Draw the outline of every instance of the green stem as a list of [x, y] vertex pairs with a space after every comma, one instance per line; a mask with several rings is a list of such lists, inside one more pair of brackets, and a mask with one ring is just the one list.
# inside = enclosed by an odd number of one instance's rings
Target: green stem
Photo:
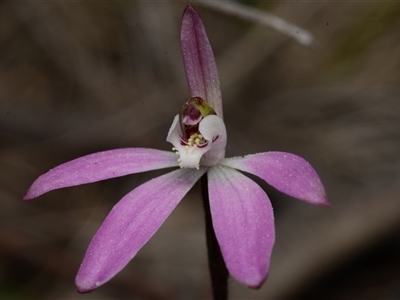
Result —
[[214, 300], [228, 300], [228, 281], [229, 273], [227, 269], [217, 240], [215, 234], [214, 229], [212, 224], [212, 220], [209, 201], [208, 188], [207, 181], [208, 183], [207, 172], [201, 179], [201, 187], [203, 202], [205, 213], [205, 220], [206, 238], [208, 254], [208, 260], [213, 296]]

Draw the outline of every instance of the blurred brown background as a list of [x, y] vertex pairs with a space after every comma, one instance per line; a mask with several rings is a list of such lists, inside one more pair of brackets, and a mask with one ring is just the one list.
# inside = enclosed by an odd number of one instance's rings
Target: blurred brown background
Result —
[[[123, 271], [103, 287], [90, 294], [80, 295], [75, 292], [74, 278], [91, 238], [113, 205], [124, 195], [142, 182], [165, 171], [150, 172], [52, 192], [30, 202], [22, 202], [21, 198], [36, 177], [62, 162], [97, 151], [125, 147], [148, 147], [169, 150], [172, 146], [164, 141], [173, 117], [189, 97], [179, 46], [180, 17], [187, 3], [181, 2], [126, 2], [67, 3], [0, 2], [0, 299], [204, 299], [211, 298], [205, 248], [203, 215], [198, 185], [189, 193], [158, 232]], [[219, 67], [228, 137], [227, 156], [275, 150], [300, 154], [315, 166], [324, 183], [333, 208], [314, 207], [281, 194], [259, 181], [269, 194], [275, 208], [277, 236], [269, 279], [259, 291], [250, 290], [231, 279], [231, 299], [400, 299], [400, 34], [400, 4], [395, 2], [352, 3], [348, 2], [276, 2], [254, 1], [248, 4], [273, 13], [310, 31], [317, 41], [313, 48], [304, 47], [281, 34], [195, 4], [203, 18]]]

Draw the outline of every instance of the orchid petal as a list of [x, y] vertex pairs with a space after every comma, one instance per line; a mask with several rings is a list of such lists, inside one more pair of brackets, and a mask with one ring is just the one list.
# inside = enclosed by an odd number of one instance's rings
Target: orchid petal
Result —
[[179, 202], [205, 172], [205, 169], [198, 170], [186, 169], [178, 169], [143, 184], [128, 194], [117, 203], [111, 211], [93, 238], [89, 246], [84, 259], [76, 277], [76, 285], [79, 292], [88, 292], [100, 286], [108, 281], [120, 271], [136, 254], [147, 241], [152, 237]]
[[181, 49], [183, 57], [186, 76], [189, 88], [192, 97], [200, 97], [207, 101], [209, 105], [213, 108], [219, 117], [223, 118], [222, 102], [218, 72], [213, 52], [204, 28], [201, 18], [195, 9], [189, 5], [185, 10], [183, 14], [182, 20], [180, 37], [181, 43]]
[[251, 155], [247, 155], [243, 157], [235, 157], [226, 159], [220, 164], [256, 175], [278, 190], [288, 195], [313, 204], [330, 206], [322, 184], [314, 168], [306, 161], [302, 158], [293, 154], [281, 152], [266, 152]]
[[210, 205], [214, 229], [221, 251], [230, 274], [240, 282], [250, 287], [255, 288], [260, 287], [265, 280], [268, 272], [270, 259], [275, 237], [273, 212], [271, 204], [265, 192], [253, 181], [236, 170], [221, 166], [211, 168], [208, 174], [208, 178]]
[[207, 141], [211, 144], [211, 148], [204, 154], [201, 160], [201, 165], [208, 166], [212, 166], [217, 164], [220, 160], [224, 158], [225, 154], [225, 150], [227, 139], [226, 127], [223, 121], [219, 116], [213, 115], [209, 115], [202, 120], [199, 125], [199, 131]]
[[42, 175], [34, 182], [23, 199], [28, 200], [32, 199], [52, 190], [94, 182], [140, 172], [177, 166], [177, 161], [174, 153], [160, 150], [143, 148], [128, 148], [124, 149], [118, 149], [100, 152], [84, 156], [62, 164]]

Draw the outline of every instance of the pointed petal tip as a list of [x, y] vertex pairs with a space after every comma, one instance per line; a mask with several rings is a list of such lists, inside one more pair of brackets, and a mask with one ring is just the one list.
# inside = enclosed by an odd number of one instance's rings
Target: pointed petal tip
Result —
[[184, 16], [186, 13], [194, 13], [198, 14], [197, 11], [192, 5], [188, 4], [185, 9], [183, 13]]
[[93, 289], [87, 290], [86, 289], [76, 286], [77, 291], [79, 294], [83, 294], [90, 293], [92, 290]]
[[250, 280], [246, 282], [243, 282], [247, 287], [252, 289], [256, 290], [260, 289], [265, 282], [268, 276], [268, 274], [267, 274], [264, 276], [260, 277], [256, 279]]
[[36, 198], [42, 194], [36, 192], [33, 187], [33, 183], [32, 185], [28, 190], [24, 196], [22, 198], [23, 201], [33, 200], [32, 199]]
[[326, 196], [324, 196], [320, 203], [314, 203], [317, 205], [328, 207], [328, 208], [332, 208], [333, 207], [332, 204], [331, 204]]
[[78, 293], [83, 294], [89, 293], [103, 285], [103, 284], [107, 282], [108, 281], [102, 281], [102, 282], [95, 278], [94, 278], [87, 274], [85, 274], [79, 270], [78, 273], [75, 278], [75, 286], [77, 290]]
[[302, 200], [307, 203], [310, 204], [319, 206], [330, 207], [328, 208], [332, 207], [332, 206], [329, 201], [326, 195], [324, 193], [322, 196], [318, 197], [315, 196], [310, 198], [306, 197], [302, 198], [298, 197], [297, 199]]
[[191, 5], [189, 3], [184, 10], [182, 15], [182, 19], [187, 18], [185, 17], [189, 17], [191, 16], [192, 18], [196, 16], [196, 17], [200, 18], [200, 16], [196, 9]]
[[302, 200], [307, 203], [310, 204], [314, 205], [327, 207], [331, 208], [332, 206], [328, 200], [327, 196], [325, 194], [324, 196], [317, 198], [318, 197], [313, 197], [313, 199], [307, 198], [308, 197], [304, 198], [297, 197], [297, 199]]
[[75, 284], [76, 288], [78, 293], [83, 294], [89, 293], [93, 291], [95, 289], [100, 286], [100, 284], [98, 285], [92, 286], [94, 287], [89, 287], [89, 285], [82, 284], [81, 282], [76, 281]]
[[30, 200], [33, 198], [29, 197], [29, 196], [27, 193], [26, 195], [22, 197], [23, 202], [24, 201]]
[[247, 278], [243, 280], [243, 279], [241, 280], [237, 278], [235, 279], [237, 280], [242, 284], [252, 289], [257, 290], [261, 288], [265, 282], [268, 276], [268, 274], [264, 275], [261, 274], [255, 278]]
[[36, 179], [28, 189], [25, 194], [22, 198], [23, 201], [26, 201], [31, 200], [40, 196], [47, 192], [42, 192], [39, 190], [40, 186], [40, 184], [37, 184], [38, 180], [41, 176], [40, 177]]
[[257, 290], [261, 288], [261, 287], [265, 281], [264, 279], [261, 283], [253, 284], [246, 284], [246, 286], [252, 289], [253, 289]]

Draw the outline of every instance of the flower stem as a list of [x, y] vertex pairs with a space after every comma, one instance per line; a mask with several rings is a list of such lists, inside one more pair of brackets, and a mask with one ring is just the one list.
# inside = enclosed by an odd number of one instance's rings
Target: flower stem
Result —
[[207, 173], [202, 176], [201, 181], [201, 187], [203, 202], [205, 213], [205, 220], [206, 238], [208, 254], [208, 261], [211, 280], [212, 290], [214, 300], [228, 300], [228, 281], [229, 273], [227, 269], [217, 240], [215, 234], [214, 229], [212, 224], [212, 220], [209, 201], [208, 188], [208, 184]]

